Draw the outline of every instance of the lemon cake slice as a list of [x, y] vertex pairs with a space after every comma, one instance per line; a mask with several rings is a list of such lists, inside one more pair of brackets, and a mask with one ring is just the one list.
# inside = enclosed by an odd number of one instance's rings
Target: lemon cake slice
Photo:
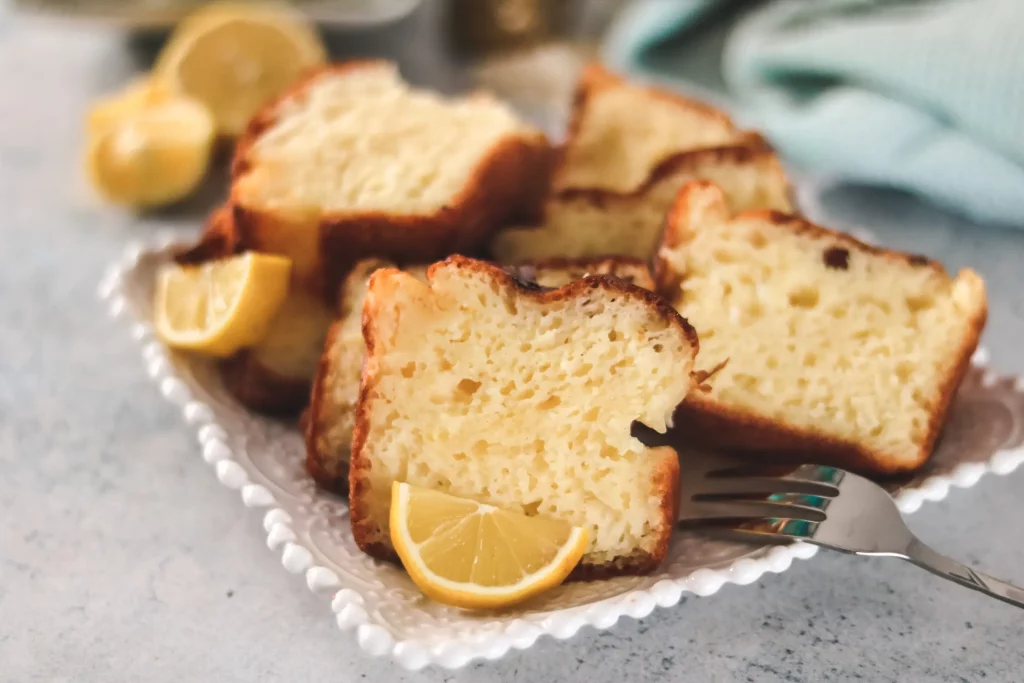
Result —
[[328, 328], [337, 316], [336, 308], [325, 304], [318, 296], [312, 296], [299, 290], [292, 290], [286, 299], [281, 309], [271, 322], [266, 335], [252, 347], [242, 350], [224, 364], [224, 383], [231, 393], [246, 406], [263, 413], [286, 415], [299, 413], [308, 404], [311, 384], [316, 373]]
[[[395, 265], [379, 259], [368, 259], [357, 264], [343, 283], [341, 293], [341, 316], [331, 325], [315, 377], [306, 424], [307, 469], [321, 487], [338, 492], [347, 491], [349, 457], [365, 349], [362, 330], [362, 310], [369, 278], [376, 270]], [[520, 266], [512, 271], [512, 275], [545, 287], [558, 287], [589, 275], [611, 275], [643, 288], [654, 290], [653, 276], [645, 263], [630, 259], [573, 260], [559, 259]], [[426, 266], [406, 268], [407, 273], [425, 282]]]
[[471, 253], [484, 246], [492, 231], [506, 222], [536, 214], [548, 181], [551, 151], [543, 133], [521, 121], [508, 107], [483, 93], [453, 100], [406, 85], [393, 64], [381, 61], [358, 61], [329, 66], [313, 73], [255, 115], [238, 143], [233, 164], [230, 198], [241, 247], [290, 256], [299, 278], [331, 296], [349, 268], [360, 259], [377, 256], [404, 262], [429, 262], [453, 253]]
[[582, 257], [613, 254], [645, 259], [652, 258], [657, 247], [665, 217], [679, 191], [686, 183], [696, 180], [710, 180], [724, 188], [730, 205], [733, 209], [770, 208], [785, 211], [792, 210], [789, 185], [786, 176], [773, 151], [758, 135], [748, 135], [735, 145], [679, 153], [669, 157], [651, 171], [645, 183], [632, 192], [623, 193], [599, 189], [574, 189], [565, 191], [546, 202], [543, 222], [540, 227], [507, 229], [497, 234], [492, 242], [492, 251], [496, 259], [506, 264], [557, 256]]
[[648, 181], [651, 170], [664, 160], [682, 151], [726, 145], [734, 142], [743, 135], [726, 114], [707, 105], [664, 90], [632, 84], [596, 63], [583, 68], [577, 87], [566, 142], [552, 180], [554, 194], [578, 188], [597, 189], [620, 193], [631, 193]]
[[711, 392], [690, 394], [679, 412], [680, 428], [712, 444], [746, 450], [771, 451], [878, 474], [912, 471], [927, 460], [941, 428], [952, 397], [964, 373], [987, 317], [984, 282], [970, 269], [950, 278], [941, 265], [928, 259], [865, 245], [850, 237], [785, 214], [764, 210], [733, 213], [722, 190], [710, 183], [692, 183], [682, 190], [670, 214], [656, 266], [659, 289], [696, 328], [701, 339], [700, 369], [707, 371], [725, 363], [710, 382]]
[[378, 270], [370, 279], [362, 318], [367, 349], [354, 431], [350, 478], [350, 512], [354, 539], [363, 550], [377, 557], [394, 558], [388, 519], [392, 482], [405, 482], [508, 509], [561, 520], [590, 530], [590, 543], [575, 575], [579, 577], [648, 571], [656, 567], [666, 553], [677, 509], [678, 465], [674, 450], [648, 448], [630, 434], [635, 420], [661, 433], [670, 426], [673, 412], [689, 391], [697, 338], [688, 324], [664, 301], [648, 291], [609, 276], [589, 276], [552, 291], [518, 279], [492, 264], [455, 256], [428, 269], [426, 283], [394, 269]]

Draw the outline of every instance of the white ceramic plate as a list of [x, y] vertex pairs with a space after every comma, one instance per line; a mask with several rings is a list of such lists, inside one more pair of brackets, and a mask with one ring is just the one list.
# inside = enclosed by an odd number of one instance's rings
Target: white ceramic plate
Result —
[[[356, 547], [350, 531], [345, 500], [317, 490], [303, 469], [304, 447], [296, 426], [258, 416], [241, 407], [225, 390], [212, 362], [171, 352], [154, 337], [150, 323], [154, 269], [166, 259], [175, 239], [170, 236], [147, 247], [133, 245], [105, 276], [99, 290], [112, 315], [129, 318], [133, 337], [139, 342], [147, 371], [167, 399], [181, 408], [186, 422], [197, 431], [202, 456], [225, 486], [238, 491], [245, 506], [262, 510], [269, 548], [280, 555], [285, 570], [303, 576], [308, 587], [330, 604], [340, 629], [354, 632], [361, 648], [374, 655], [391, 655], [403, 666], [414, 670], [432, 664], [456, 669], [477, 658], [497, 659], [513, 648], [526, 649], [544, 634], [567, 639], [584, 626], [607, 630], [623, 615], [641, 619], [656, 607], [674, 606], [685, 591], [709, 597], [727, 583], [750, 584], [766, 572], [784, 572], [794, 560], [812, 558], [817, 548], [806, 544], [770, 547], [713, 541], [694, 534], [678, 533], [663, 567], [652, 575], [564, 585], [523, 607], [498, 613], [473, 613], [440, 605], [425, 598], [401, 569], [369, 558]], [[972, 487], [985, 473], [1008, 474], [1024, 462], [1024, 381], [999, 377], [985, 368], [984, 353], [980, 351], [959, 393], [940, 446], [923, 473], [895, 488], [901, 510], [913, 513], [925, 500], [942, 500], [953, 487]]]

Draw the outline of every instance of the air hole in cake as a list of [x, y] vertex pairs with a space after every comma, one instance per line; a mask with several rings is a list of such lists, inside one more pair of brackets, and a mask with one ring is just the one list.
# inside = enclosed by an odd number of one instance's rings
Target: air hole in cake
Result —
[[896, 374], [899, 379], [904, 382], [908, 380], [913, 372], [914, 366], [912, 363], [906, 361], [902, 361], [896, 365]]
[[456, 461], [467, 461], [468, 457], [466, 453], [459, 451], [461, 452], [456, 452], [452, 454], [452, 459]]
[[834, 306], [828, 309], [828, 314], [834, 317], [840, 321], [844, 318], [849, 311], [849, 309], [845, 303], [841, 306]]
[[755, 388], [758, 383], [758, 379], [752, 375], [740, 373], [740, 374], [735, 375], [734, 380], [737, 385], [746, 390], [751, 390]]
[[472, 451], [475, 456], [482, 456], [486, 454], [488, 449], [488, 445], [487, 441], [481, 439], [474, 442], [472, 447]]
[[439, 369], [442, 371], [450, 371], [453, 367], [452, 363], [446, 358], [441, 358], [439, 364]]
[[766, 237], [759, 232], [753, 232], [749, 237], [749, 241], [751, 245], [755, 248], [760, 249], [766, 246], [768, 242]]
[[606, 444], [602, 446], [601, 453], [601, 458], [609, 460], [616, 460], [620, 459], [621, 455], [619, 451], [611, 446]]
[[847, 270], [849, 266], [849, 259], [850, 253], [848, 249], [840, 247], [831, 247], [823, 253], [823, 260], [826, 267], [841, 270]]
[[532, 350], [532, 345], [529, 343], [522, 343], [520, 346], [520, 352], [524, 352], [524, 353], [529, 351]]
[[660, 353], [663, 352], [664, 348], [662, 344], [657, 344], [653, 345], [653, 349], [656, 353]]
[[550, 396], [545, 400], [538, 405], [538, 409], [543, 410], [547, 410], [552, 409], [556, 407], [561, 404], [561, 399], [557, 396]]
[[541, 504], [541, 500], [536, 500], [523, 504], [522, 509], [523, 513], [527, 516], [535, 516], [538, 514]]
[[778, 366], [778, 359], [774, 356], [769, 356], [766, 360], [766, 366], [770, 369], [776, 369]]
[[402, 367], [401, 373], [404, 378], [411, 378], [414, 376], [416, 368], [416, 362], [411, 362]]
[[538, 473], [544, 473], [549, 470], [549, 466], [543, 453], [537, 453], [532, 460], [532, 469]]
[[460, 381], [457, 386], [457, 391], [471, 396], [481, 387], [482, 383], [478, 381], [475, 381], [467, 378]]
[[816, 354], [812, 353], [806, 353], [803, 359], [803, 365], [806, 367], [814, 367], [817, 362], [817, 358]]
[[582, 363], [573, 373], [573, 377], [582, 377], [588, 375], [593, 369], [593, 365], [589, 363]]
[[608, 333], [608, 340], [612, 342], [616, 341], [618, 338], [618, 333], [614, 330], [610, 330]]
[[907, 297], [906, 302], [907, 308], [914, 313], [932, 308], [935, 302], [933, 297], [927, 294]]
[[718, 263], [727, 264], [736, 262], [737, 258], [735, 254], [729, 251], [722, 249], [716, 249], [713, 253], [713, 257]]
[[500, 390], [500, 394], [504, 396], [508, 396], [516, 389], [516, 385], [514, 381], [510, 381], [503, 386]]
[[813, 308], [818, 304], [819, 298], [819, 292], [816, 288], [808, 286], [803, 286], [789, 293], [789, 302], [791, 306], [803, 308]]

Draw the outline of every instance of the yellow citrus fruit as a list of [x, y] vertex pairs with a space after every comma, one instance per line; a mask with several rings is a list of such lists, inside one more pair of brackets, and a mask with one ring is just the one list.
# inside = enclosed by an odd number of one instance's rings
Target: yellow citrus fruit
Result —
[[466, 608], [497, 608], [519, 603], [561, 583], [578, 563], [588, 545], [588, 531], [561, 521], [529, 516], [396, 481], [393, 485], [390, 514], [391, 540], [412, 580], [430, 597], [438, 602]]
[[245, 347], [258, 343], [266, 333], [271, 321], [283, 304], [288, 293], [291, 261], [284, 257], [251, 252], [194, 266], [167, 265], [159, 271], [154, 306], [155, 325], [159, 337], [170, 346], [225, 358]]
[[157, 77], [176, 91], [202, 101], [213, 113], [219, 134], [238, 136], [261, 106], [287, 89], [306, 71], [325, 62], [325, 49], [315, 29], [302, 17], [291, 9], [274, 5], [226, 3], [215, 3], [194, 13], [180, 24], [159, 56], [155, 70]]
[[136, 79], [119, 92], [102, 98], [89, 108], [86, 121], [86, 132], [90, 135], [100, 135], [123, 120], [137, 115], [149, 107], [161, 104], [171, 99], [171, 91], [167, 86], [157, 79], [147, 76]]
[[138, 208], [156, 207], [182, 199], [196, 187], [205, 175], [214, 138], [214, 124], [209, 112], [201, 103], [187, 98], [173, 97], [165, 101], [137, 107], [133, 104], [124, 105], [119, 112], [116, 107], [90, 118], [86, 157], [87, 172], [94, 187], [110, 202]]

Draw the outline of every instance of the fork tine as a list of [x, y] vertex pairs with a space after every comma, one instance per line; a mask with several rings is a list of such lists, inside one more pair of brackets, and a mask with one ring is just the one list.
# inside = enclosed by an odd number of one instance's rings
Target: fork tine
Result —
[[782, 477], [755, 476], [751, 477], [710, 476], [693, 482], [691, 487], [693, 498], [703, 500], [715, 497], [736, 496], [759, 494], [799, 494], [829, 498], [833, 498], [839, 494], [839, 489], [831, 484], [786, 476]]
[[752, 519], [767, 519], [793, 520], [809, 522], [820, 522], [825, 520], [826, 516], [822, 510], [813, 506], [791, 503], [756, 500], [732, 500], [728, 501], [712, 500], [710, 501], [692, 501], [684, 505], [680, 519], [684, 521], [695, 521], [723, 519], [737, 520]]
[[808, 522], [792, 520], [769, 525], [743, 527], [731, 526], [705, 526], [699, 527], [700, 532], [716, 538], [745, 542], [782, 544], [794, 541], [810, 541], [818, 526], [818, 522]]

